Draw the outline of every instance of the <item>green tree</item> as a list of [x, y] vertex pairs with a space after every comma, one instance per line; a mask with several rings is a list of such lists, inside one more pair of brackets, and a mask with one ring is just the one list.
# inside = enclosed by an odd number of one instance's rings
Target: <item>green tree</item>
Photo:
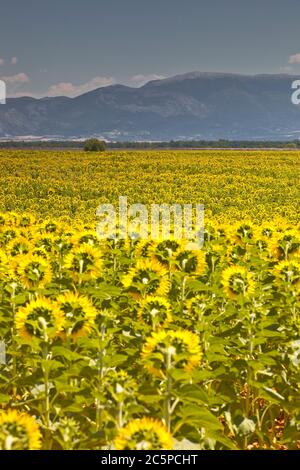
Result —
[[286, 144], [286, 148], [289, 149], [297, 149], [297, 144], [294, 142], [290, 142]]
[[93, 138], [87, 140], [84, 145], [84, 150], [88, 152], [102, 152], [106, 150], [106, 143], [105, 141], [101, 141], [95, 138]]

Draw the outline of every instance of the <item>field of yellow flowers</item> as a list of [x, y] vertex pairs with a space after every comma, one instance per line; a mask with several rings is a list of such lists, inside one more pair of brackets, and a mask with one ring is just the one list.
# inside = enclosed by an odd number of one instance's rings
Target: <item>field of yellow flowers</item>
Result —
[[[0, 449], [297, 449], [300, 445], [300, 289], [299, 152], [217, 151], [110, 152], [92, 155], [74, 152], [1, 151], [0, 156], [0, 408]], [[197, 251], [188, 250], [183, 240], [99, 240], [96, 231], [96, 208], [103, 202], [117, 202], [119, 195], [126, 195], [132, 203], [204, 203], [206, 211], [204, 248]]]

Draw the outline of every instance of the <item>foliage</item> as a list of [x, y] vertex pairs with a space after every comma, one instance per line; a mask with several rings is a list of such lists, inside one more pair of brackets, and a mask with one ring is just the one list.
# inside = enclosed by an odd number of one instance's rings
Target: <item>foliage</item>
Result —
[[86, 141], [84, 145], [84, 151], [89, 152], [101, 152], [106, 150], [106, 143], [95, 138], [94, 138]]
[[164, 250], [166, 242], [152, 242], [146, 246], [139, 240], [100, 240], [89, 227], [75, 223], [71, 226], [55, 219], [38, 220], [31, 214], [6, 213], [0, 217], [0, 334], [6, 345], [7, 363], [0, 365], [0, 448], [86, 449], [179, 448], [188, 442], [201, 449], [299, 448], [300, 418], [299, 385], [300, 359], [299, 316], [300, 292], [300, 227], [287, 222], [254, 224], [250, 222], [222, 223], [209, 218], [206, 222], [205, 239], [201, 268], [187, 270], [178, 260], [182, 252], [188, 255], [184, 242], [178, 241], [175, 252]]
[[[299, 156], [297, 152], [233, 151], [121, 151], [95, 155], [82, 152], [13, 151], [0, 152], [0, 339], [6, 344], [6, 361], [0, 365], [0, 449], [155, 449], [159, 448], [240, 449], [299, 449], [300, 423], [299, 379], [300, 365], [300, 228], [298, 214], [299, 188]], [[204, 248], [192, 253], [182, 241], [100, 240], [95, 231], [95, 212], [99, 203], [117, 203], [120, 195], [128, 195], [128, 203], [204, 203], [206, 210]]]

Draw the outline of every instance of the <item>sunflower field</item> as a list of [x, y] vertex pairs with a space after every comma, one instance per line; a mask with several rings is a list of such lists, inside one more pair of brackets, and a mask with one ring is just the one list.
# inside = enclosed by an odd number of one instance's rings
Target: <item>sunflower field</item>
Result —
[[[1, 151], [0, 160], [0, 449], [45, 449], [49, 450], [98, 449], [134, 450], [167, 449], [300, 449], [300, 278], [299, 152], [201, 151], [110, 152], [88, 156], [80, 152]], [[96, 230], [96, 209], [101, 202], [117, 202], [119, 195], [127, 195], [131, 202], [150, 203], [204, 203], [206, 210], [203, 250], [190, 250], [183, 240], [99, 239]]]

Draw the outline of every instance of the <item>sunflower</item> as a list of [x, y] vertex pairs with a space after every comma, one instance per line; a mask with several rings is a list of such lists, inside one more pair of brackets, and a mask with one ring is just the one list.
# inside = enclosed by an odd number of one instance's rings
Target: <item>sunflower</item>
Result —
[[241, 223], [235, 224], [230, 231], [229, 237], [234, 243], [238, 243], [247, 244], [251, 242], [255, 236], [255, 228], [254, 224], [250, 221], [244, 221]]
[[171, 305], [164, 297], [154, 296], [148, 296], [139, 302], [138, 319], [150, 326], [155, 327], [159, 327], [163, 326], [172, 321]]
[[25, 213], [19, 216], [18, 225], [21, 227], [30, 227], [34, 225], [36, 221], [36, 220], [33, 214], [29, 213]]
[[275, 277], [275, 283], [277, 287], [285, 287], [283, 286], [295, 288], [296, 290], [300, 290], [300, 263], [296, 261], [292, 260], [290, 261], [282, 261], [277, 264], [274, 269], [273, 273]]
[[71, 336], [75, 340], [79, 337], [85, 336], [91, 332], [94, 321], [97, 315], [97, 310], [92, 304], [88, 297], [83, 296], [76, 293], [69, 293], [71, 292], [58, 296], [57, 301], [58, 307], [64, 312], [65, 320], [64, 330], [67, 336]]
[[7, 218], [5, 214], [0, 214], [0, 227], [4, 227], [6, 225], [7, 219]]
[[65, 257], [65, 266], [70, 272], [70, 274], [74, 281], [95, 279], [100, 276], [102, 269], [103, 262], [101, 258], [102, 254], [98, 247], [96, 248], [87, 244], [85, 244], [75, 249]]
[[128, 273], [123, 278], [122, 282], [124, 286], [132, 295], [137, 297], [141, 296], [152, 295], [165, 296], [169, 292], [170, 284], [168, 277], [168, 272], [161, 264], [154, 260], [145, 259], [147, 260], [138, 260], [136, 266], [130, 269]]
[[221, 238], [225, 238], [227, 235], [228, 231], [228, 227], [223, 224], [218, 223], [212, 220], [208, 220], [205, 225], [204, 234], [204, 239], [206, 242], [210, 242], [215, 240], [219, 240]]
[[51, 253], [53, 251], [53, 247], [55, 238], [53, 234], [49, 233], [45, 233], [43, 234], [39, 234], [35, 237], [34, 242], [34, 246], [37, 248], [45, 250], [47, 253]]
[[64, 322], [64, 314], [60, 309], [56, 303], [45, 297], [39, 297], [31, 301], [25, 306], [20, 308], [17, 312], [15, 321], [16, 329], [21, 337], [29, 341], [33, 337], [47, 339], [56, 337], [63, 330]]
[[285, 260], [292, 256], [300, 257], [300, 235], [298, 230], [294, 229], [290, 229], [285, 231], [284, 233], [280, 233], [273, 237], [271, 245], [271, 252], [273, 256], [280, 260]]
[[188, 321], [189, 320], [196, 321], [200, 319], [205, 314], [207, 310], [209, 311], [211, 307], [210, 308], [211, 302], [212, 300], [210, 296], [204, 293], [200, 293], [202, 294], [198, 294], [191, 298], [187, 300], [186, 305], [187, 309], [185, 310], [184, 315]]
[[240, 245], [236, 244], [232, 245], [228, 243], [227, 249], [225, 252], [225, 259], [226, 264], [235, 264], [239, 262], [247, 259], [247, 252], [246, 248]]
[[19, 214], [18, 214], [15, 212], [10, 212], [5, 214], [4, 213], [5, 221], [5, 225], [10, 226], [17, 226], [18, 224], [19, 218]]
[[206, 262], [210, 270], [214, 271], [217, 265], [221, 263], [221, 262], [225, 260], [226, 250], [226, 248], [221, 244], [216, 241], [212, 241], [209, 246], [206, 255]]
[[151, 373], [157, 376], [165, 376], [168, 367], [183, 369], [189, 372], [199, 365], [202, 355], [199, 343], [199, 337], [194, 333], [182, 329], [177, 331], [169, 330], [163, 330], [159, 332], [154, 332], [147, 340], [142, 349], [142, 358], [145, 368]]
[[156, 259], [163, 265], [168, 265], [174, 260], [174, 256], [177, 251], [182, 246], [182, 242], [173, 238], [170, 238], [165, 240], [160, 241], [152, 245], [149, 250], [149, 255], [152, 255]]
[[103, 380], [104, 382], [103, 386], [105, 398], [109, 401], [114, 403], [118, 403], [133, 400], [135, 400], [135, 395], [138, 390], [138, 385], [135, 379], [130, 376], [126, 371], [122, 370], [119, 371], [115, 370], [109, 370], [105, 375]]
[[73, 240], [72, 242], [73, 234], [64, 233], [54, 237], [53, 244], [52, 248], [55, 255], [57, 254], [62, 257], [68, 255], [74, 247], [75, 245]]
[[204, 239], [206, 242], [210, 242], [219, 238], [218, 230], [216, 224], [212, 220], [208, 220], [205, 225], [204, 234]]
[[44, 248], [33, 248], [31, 252], [32, 255], [35, 256], [41, 257], [46, 260], [51, 258], [50, 257], [50, 256]]
[[16, 269], [16, 271], [20, 278], [21, 283], [28, 289], [35, 289], [42, 288], [46, 285], [50, 283], [52, 279], [52, 271], [48, 261], [44, 257], [32, 254], [28, 254], [28, 255], [21, 257]]
[[255, 239], [255, 247], [256, 247], [259, 254], [262, 259], [268, 259], [270, 255], [270, 239], [266, 236], [260, 235], [262, 236], [257, 236]]
[[100, 239], [96, 232], [91, 230], [87, 230], [82, 232], [81, 231], [76, 233], [72, 238], [71, 241], [75, 246], [80, 246], [86, 244], [93, 246], [99, 246], [100, 242]]
[[12, 410], [5, 411], [1, 410], [0, 413], [0, 450], [39, 450], [41, 447], [41, 434], [38, 426], [34, 418], [27, 414]]
[[61, 225], [59, 222], [52, 220], [46, 220], [41, 226], [41, 228], [42, 232], [51, 233], [57, 233], [61, 227]]
[[145, 239], [143, 240], [138, 240], [135, 245], [134, 250], [135, 248], [135, 254], [136, 258], [145, 257], [149, 257], [153, 250], [154, 242], [153, 240]]
[[0, 279], [6, 276], [8, 269], [8, 259], [4, 251], [0, 249]]
[[240, 266], [232, 266], [225, 269], [222, 274], [222, 281], [223, 287], [225, 292], [229, 298], [233, 299], [240, 295], [244, 296], [246, 298], [250, 297], [254, 293], [255, 289], [255, 283], [253, 279], [253, 274], [244, 267]]
[[6, 251], [8, 255], [14, 257], [20, 255], [25, 255], [29, 253], [32, 247], [32, 245], [25, 237], [21, 236], [19, 236], [10, 241], [7, 246]]
[[183, 272], [190, 274], [195, 274], [202, 275], [205, 270], [206, 264], [205, 257], [204, 253], [200, 250], [193, 250], [181, 249], [179, 248], [175, 254], [175, 262], [177, 267]]
[[276, 231], [276, 227], [273, 223], [269, 222], [264, 222], [258, 229], [261, 235], [268, 238], [271, 238]]
[[18, 229], [14, 227], [4, 227], [4, 230], [1, 230], [0, 233], [0, 246], [7, 246], [10, 241], [20, 236], [20, 233]]
[[120, 430], [115, 440], [115, 448], [118, 450], [173, 450], [173, 440], [171, 435], [163, 424], [162, 422], [148, 418], [143, 418], [141, 419], [136, 419], [132, 421]]

